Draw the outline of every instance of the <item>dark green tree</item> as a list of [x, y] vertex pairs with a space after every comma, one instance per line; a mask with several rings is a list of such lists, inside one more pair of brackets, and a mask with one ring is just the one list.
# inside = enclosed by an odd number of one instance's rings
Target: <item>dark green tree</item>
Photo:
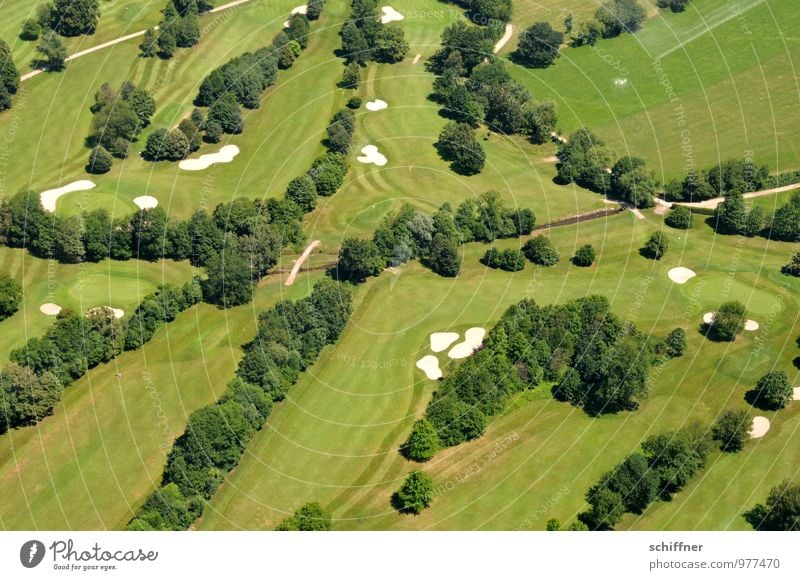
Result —
[[587, 500], [590, 506], [589, 510], [579, 515], [580, 520], [591, 530], [607, 530], [612, 529], [619, 522], [624, 512], [624, 506], [621, 495], [603, 486], [597, 486], [590, 489], [587, 493]]
[[688, 207], [674, 204], [665, 217], [665, 224], [676, 229], [689, 229], [692, 225], [692, 215], [691, 211]]
[[85, 169], [88, 173], [97, 174], [103, 174], [108, 172], [111, 168], [113, 164], [113, 158], [109, 152], [102, 146], [98, 144], [90, 153], [88, 162]]
[[402, 61], [406, 56], [409, 50], [409, 45], [405, 38], [404, 30], [398, 26], [382, 26], [378, 34], [375, 48], [373, 52], [375, 60], [386, 63], [396, 63]]
[[316, 187], [313, 179], [307, 175], [302, 175], [289, 182], [286, 192], [286, 197], [299, 206], [305, 212], [310, 212], [316, 207], [317, 197]]
[[327, 531], [331, 530], [331, 516], [316, 502], [310, 502], [305, 504], [291, 516], [282, 520], [276, 528], [277, 531]]
[[789, 263], [782, 267], [781, 272], [787, 275], [798, 277], [800, 277], [800, 252], [796, 252], [792, 257]]
[[735, 193], [727, 196], [723, 202], [718, 205], [715, 211], [715, 218], [716, 228], [718, 232], [732, 234], [740, 234], [744, 233], [747, 217], [747, 212], [745, 208], [743, 196], [739, 193]]
[[432, 241], [429, 262], [431, 269], [436, 273], [445, 277], [454, 277], [458, 275], [461, 265], [457, 241], [452, 238], [445, 235], [436, 233]]
[[383, 269], [385, 265], [384, 259], [375, 243], [371, 240], [355, 238], [345, 238], [340, 247], [336, 269], [339, 278], [356, 282], [363, 282], [367, 277], [378, 275]]
[[50, 71], [60, 71], [64, 69], [66, 65], [65, 61], [67, 56], [67, 51], [56, 33], [52, 31], [49, 31], [43, 35], [35, 50], [42, 56], [35, 61], [35, 66]]
[[235, 94], [231, 92], [226, 92], [217, 101], [213, 103], [209, 109], [207, 119], [207, 125], [213, 123], [217, 123], [224, 133], [231, 134], [240, 134], [243, 130], [243, 121]]
[[149, 28], [145, 33], [139, 46], [140, 52], [140, 56], [144, 58], [155, 57], [159, 49], [158, 44], [158, 35], [155, 29]]
[[313, 21], [318, 19], [322, 12], [324, 8], [325, 0], [310, 0], [307, 5], [307, 10], [306, 15], [309, 20]]
[[3, 320], [13, 315], [18, 309], [20, 305], [22, 297], [22, 287], [6, 272], [0, 272], [0, 320]]
[[682, 356], [687, 346], [686, 332], [683, 329], [679, 327], [672, 330], [663, 341], [663, 350], [665, 355], [669, 358], [676, 358]]
[[668, 252], [669, 242], [666, 236], [661, 232], [654, 232], [648, 240], [642, 250], [642, 254], [646, 257], [655, 260], [659, 260]]
[[448, 122], [443, 129], [435, 146], [440, 156], [445, 160], [451, 162], [451, 168], [456, 172], [463, 175], [473, 175], [479, 173], [483, 168], [485, 161], [485, 154], [481, 145], [476, 138], [473, 128], [468, 123]]
[[19, 36], [20, 39], [26, 41], [32, 41], [37, 40], [42, 32], [42, 28], [36, 19], [26, 19], [23, 23]]
[[744, 327], [746, 310], [743, 304], [735, 301], [723, 303], [715, 313], [713, 321], [710, 330], [710, 334], [715, 340], [726, 341], [731, 341], [735, 340], [736, 336], [741, 333]]
[[583, 267], [587, 267], [592, 265], [596, 258], [595, 251], [591, 245], [587, 244], [577, 249], [572, 259], [573, 264]]
[[254, 287], [251, 272], [251, 261], [234, 248], [226, 247], [221, 251], [209, 258], [206, 267], [207, 279], [203, 281], [203, 296], [206, 301], [226, 308], [248, 303], [252, 298]]
[[433, 426], [427, 419], [423, 418], [415, 422], [412, 428], [412, 431], [407, 440], [401, 447], [402, 454], [407, 458], [416, 461], [422, 462], [427, 461], [432, 458], [439, 448], [438, 434]]
[[800, 485], [794, 484], [788, 479], [770, 489], [766, 502], [762, 504], [758, 504], [751, 510], [745, 514], [745, 518], [756, 531], [800, 531]]
[[522, 249], [525, 256], [532, 262], [538, 265], [545, 266], [553, 266], [560, 260], [560, 254], [548, 236], [539, 235], [527, 241]]
[[553, 64], [559, 55], [559, 47], [563, 42], [564, 34], [555, 30], [546, 22], [537, 22], [530, 27], [524, 30], [520, 35], [517, 50], [515, 54], [520, 61], [527, 65], [538, 68], [544, 68]]
[[296, 13], [291, 15], [289, 22], [289, 27], [285, 29], [285, 32], [290, 41], [294, 41], [297, 42], [301, 49], [305, 49], [308, 43], [309, 23], [307, 17], [303, 14]]
[[52, 0], [52, 20], [51, 25], [54, 31], [63, 36], [70, 37], [94, 33], [100, 13], [99, 0]]
[[612, 0], [603, 4], [596, 12], [595, 17], [601, 24], [603, 28], [603, 37], [610, 38], [618, 36], [624, 32], [628, 32], [632, 33], [637, 31], [646, 17], [646, 10], [635, 0]]
[[781, 371], [770, 371], [759, 379], [754, 389], [755, 401], [756, 405], [772, 410], [784, 408], [787, 403], [792, 400], [793, 392], [793, 388], [785, 372]]
[[419, 514], [421, 511], [429, 506], [433, 498], [434, 494], [433, 482], [429, 475], [421, 471], [414, 470], [406, 479], [401, 487], [396, 493], [394, 497], [394, 502], [400, 512]]
[[751, 418], [749, 412], [744, 409], [735, 410], [731, 409], [724, 412], [718, 419], [712, 428], [712, 433], [713, 439], [719, 442], [722, 451], [733, 452], [738, 452], [743, 448], [749, 436], [749, 432], [751, 425]]
[[112, 223], [108, 213], [105, 209], [98, 209], [84, 215], [84, 234], [85, 256], [87, 261], [92, 262], [98, 262], [109, 257], [111, 240], [112, 227]]
[[348, 62], [353, 62], [364, 65], [371, 59], [370, 48], [361, 30], [353, 21], [348, 21], [341, 31], [342, 45], [341, 53]]
[[342, 77], [338, 84], [341, 88], [352, 89], [357, 89], [361, 81], [360, 74], [361, 68], [359, 64], [355, 62], [351, 62], [346, 64], [343, 71]]
[[665, 8], [670, 10], [673, 12], [680, 12], [684, 11], [686, 7], [692, 0], [657, 0], [657, 5], [661, 8]]

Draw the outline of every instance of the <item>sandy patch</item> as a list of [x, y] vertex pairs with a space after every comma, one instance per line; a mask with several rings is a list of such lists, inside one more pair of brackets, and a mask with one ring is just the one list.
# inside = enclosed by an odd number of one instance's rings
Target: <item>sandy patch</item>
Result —
[[426, 375], [428, 379], [435, 380], [442, 378], [442, 372], [439, 366], [439, 361], [437, 357], [433, 355], [427, 355], [416, 362], [416, 367], [422, 370]]
[[395, 21], [402, 21], [405, 17], [390, 6], [383, 6], [380, 10], [384, 13], [380, 18], [381, 23], [386, 24]]
[[713, 324], [714, 318], [714, 312], [708, 312], [703, 315], [703, 322], [708, 325], [709, 325]]
[[683, 267], [676, 267], [668, 270], [668, 275], [669, 279], [675, 283], [680, 284], [684, 284], [697, 275], [693, 270]]
[[373, 145], [369, 145], [362, 148], [361, 151], [362, 155], [357, 157], [357, 161], [367, 164], [372, 163], [378, 166], [384, 166], [387, 162], [387, 158], [378, 151], [378, 147]]
[[551, 163], [555, 163], [559, 161], [559, 159], [557, 155], [552, 155], [543, 159], [544, 162]]
[[44, 191], [40, 193], [40, 200], [44, 210], [52, 213], [56, 211], [56, 201], [62, 196], [72, 192], [89, 190], [95, 187], [95, 183], [89, 180], [80, 180], [59, 188]]
[[122, 318], [125, 315], [124, 310], [107, 306], [100, 306], [92, 308], [87, 311], [87, 316], [97, 312], [104, 309], [108, 309], [112, 311], [115, 318], [118, 319]]
[[288, 277], [284, 284], [286, 286], [291, 286], [294, 282], [299, 271], [302, 265], [310, 255], [315, 247], [316, 247], [321, 243], [320, 240], [314, 240], [309, 245], [297, 260], [296, 260]]
[[379, 99], [375, 99], [377, 100], [366, 102], [365, 108], [370, 111], [377, 111], [382, 110], [388, 108], [388, 103]]
[[283, 22], [283, 28], [289, 28], [291, 24], [289, 19]]
[[793, 390], [793, 395], [792, 400], [800, 400], [800, 387], [795, 387]]
[[226, 145], [221, 148], [218, 153], [203, 155], [196, 159], [188, 159], [184, 160], [179, 163], [179, 168], [188, 171], [194, 171], [203, 170], [216, 163], [230, 163], [240, 153], [239, 148], [235, 145]]
[[751, 438], [761, 438], [767, 433], [770, 428], [770, 421], [766, 417], [760, 416], [756, 416], [753, 420], [752, 425], [749, 431]]
[[510, 39], [513, 33], [513, 27], [511, 23], [507, 23], [505, 27], [505, 31], [503, 36], [498, 40], [493, 49], [493, 53], [497, 54]]
[[756, 331], [758, 330], [760, 326], [758, 322], [753, 320], [749, 319], [745, 321], [744, 326], [744, 330], [749, 331]]
[[416, 54], [412, 62], [412, 64], [417, 64], [420, 60], [422, 55], [420, 54]]
[[469, 357], [477, 348], [481, 346], [484, 337], [486, 333], [486, 329], [479, 327], [475, 327], [468, 329], [465, 333], [465, 340], [457, 344], [448, 352], [448, 356], [453, 359], [459, 359]]
[[40, 306], [40, 312], [44, 314], [49, 316], [53, 316], [57, 315], [61, 312], [62, 308], [58, 305], [53, 303], [45, 303]]
[[155, 197], [151, 196], [140, 196], [135, 198], [134, 198], [133, 202], [141, 209], [152, 209], [158, 206], [158, 201]]
[[460, 337], [459, 333], [453, 332], [438, 332], [430, 335], [430, 340], [431, 350], [434, 352], [442, 352], [452, 345]]
[[291, 15], [298, 14], [307, 14], [308, 5], [304, 4], [296, 7], [292, 9], [290, 13]]

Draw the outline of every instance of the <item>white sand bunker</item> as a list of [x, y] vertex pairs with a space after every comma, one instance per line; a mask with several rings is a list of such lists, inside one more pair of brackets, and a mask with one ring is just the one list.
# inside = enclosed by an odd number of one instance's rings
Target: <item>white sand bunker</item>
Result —
[[380, 10], [384, 13], [380, 18], [381, 23], [386, 24], [395, 21], [402, 21], [405, 17], [390, 6], [383, 6]]
[[669, 270], [668, 275], [669, 279], [674, 282], [678, 284], [685, 284], [687, 281], [696, 276], [696, 273], [692, 270], [688, 268], [682, 267], [676, 267]]
[[430, 340], [431, 350], [434, 352], [442, 352], [452, 345], [460, 337], [459, 333], [453, 332], [438, 332], [430, 335]]
[[760, 326], [758, 322], [753, 320], [749, 319], [745, 321], [744, 326], [744, 330], [749, 331], [754, 331], [758, 330]]
[[439, 366], [439, 362], [437, 357], [433, 355], [427, 355], [416, 362], [416, 367], [424, 371], [428, 379], [435, 380], [442, 378], [442, 372]]
[[749, 431], [751, 438], [761, 438], [767, 433], [770, 428], [770, 421], [766, 417], [760, 416], [756, 416], [753, 420], [752, 425]]
[[308, 5], [304, 4], [303, 4], [292, 9], [290, 13], [291, 15], [298, 14], [307, 14]]
[[216, 163], [230, 163], [239, 154], [240, 150], [236, 145], [227, 145], [222, 147], [218, 153], [201, 155], [198, 159], [187, 159], [180, 162], [179, 168], [188, 171], [194, 171], [203, 170]]
[[703, 322], [708, 325], [709, 325], [713, 324], [714, 318], [714, 312], [708, 312], [703, 315]]
[[367, 102], [365, 106], [367, 110], [372, 111], [377, 111], [385, 109], [388, 107], [388, 103], [382, 100], [378, 99], [376, 100]]
[[422, 55], [420, 54], [416, 54], [412, 62], [412, 64], [417, 64], [420, 60]]
[[158, 201], [155, 197], [151, 196], [141, 196], [134, 198], [133, 202], [141, 209], [150, 209], [154, 208], [158, 206]]
[[56, 304], [52, 303], [45, 303], [40, 306], [40, 312], [44, 314], [49, 316], [53, 316], [57, 315], [62, 311], [62, 307]]
[[369, 145], [362, 148], [361, 151], [362, 155], [357, 157], [357, 161], [367, 164], [372, 163], [378, 166], [384, 166], [387, 162], [387, 158], [378, 151], [378, 147], [373, 145]]
[[115, 318], [119, 319], [123, 317], [125, 313], [122, 309], [115, 308], [108, 306], [100, 306], [92, 308], [87, 311], [87, 316], [97, 313], [106, 309], [112, 311]]
[[795, 387], [793, 390], [793, 395], [792, 400], [799, 401], [800, 401], [800, 385], [799, 387]]
[[59, 188], [44, 191], [40, 193], [40, 200], [44, 210], [52, 213], [56, 211], [56, 201], [62, 196], [72, 192], [89, 190], [95, 187], [95, 183], [89, 180], [80, 180]]
[[481, 346], [484, 337], [486, 333], [486, 329], [479, 327], [475, 327], [468, 329], [465, 333], [465, 340], [457, 344], [448, 352], [448, 356], [453, 359], [459, 359], [469, 357], [477, 348]]

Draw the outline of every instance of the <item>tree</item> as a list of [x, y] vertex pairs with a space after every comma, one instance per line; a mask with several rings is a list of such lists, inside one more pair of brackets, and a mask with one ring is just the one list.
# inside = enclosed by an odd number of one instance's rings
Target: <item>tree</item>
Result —
[[762, 531], [800, 531], [800, 484], [794, 484], [788, 479], [770, 489], [767, 499], [765, 504], [757, 504], [753, 509], [746, 513], [745, 517], [755, 530]]
[[22, 297], [22, 287], [6, 272], [0, 272], [0, 320], [3, 320], [13, 315], [19, 308]]
[[60, 381], [51, 373], [46, 371], [37, 375], [30, 367], [13, 364], [5, 364], [0, 372], [0, 434], [11, 428], [34, 424], [42, 418], [51, 414], [54, 407], [60, 398], [63, 388]]
[[345, 65], [342, 76], [342, 78], [338, 84], [341, 88], [352, 89], [357, 89], [361, 81], [360, 74], [361, 67], [357, 62], [352, 62]]
[[0, 84], [0, 112], [10, 109], [12, 106], [12, 101], [11, 96], [6, 87], [2, 84]]
[[301, 49], [305, 49], [308, 43], [309, 23], [306, 15], [298, 13], [290, 15], [289, 26], [284, 31], [291, 42], [292, 41], [297, 42]]
[[604, 194], [608, 194], [611, 187], [611, 176], [607, 170], [611, 164], [613, 156], [600, 140], [585, 127], [572, 134], [568, 140], [559, 144], [557, 171], [557, 182], [565, 184], [574, 182], [593, 191]]
[[314, 181], [309, 175], [303, 175], [294, 179], [288, 184], [286, 192], [286, 197], [299, 206], [305, 212], [310, 212], [315, 208], [317, 199], [317, 193]]
[[749, 436], [749, 431], [751, 424], [751, 419], [748, 411], [744, 409], [738, 410], [727, 410], [722, 414], [712, 428], [712, 438], [720, 443], [720, 450], [728, 452], [738, 452], [743, 448]]
[[551, 266], [556, 264], [560, 258], [560, 254], [552, 242], [549, 237], [540, 235], [528, 240], [522, 248], [524, 255], [532, 262], [538, 265], [545, 266]]
[[198, 515], [201, 508], [185, 498], [176, 484], [169, 483], [150, 494], [143, 504], [137, 511], [135, 516], [129, 523], [126, 529], [130, 531], [174, 531], [187, 529]]
[[666, 8], [674, 12], [680, 12], [684, 11], [686, 7], [692, 0], [657, 0], [657, 5], [661, 8]]
[[177, 130], [181, 132], [186, 138], [189, 145], [188, 150], [189, 152], [193, 152], [199, 149], [201, 144], [201, 137], [199, 128], [191, 118], [185, 118], [179, 124]]
[[439, 448], [438, 434], [433, 426], [427, 419], [423, 418], [415, 422], [413, 426], [412, 431], [407, 440], [401, 447], [401, 452], [405, 457], [414, 461], [422, 462], [427, 461], [432, 458]]
[[563, 42], [564, 34], [553, 29], [548, 22], [537, 22], [520, 34], [516, 56], [524, 63], [535, 68], [544, 68], [553, 64], [559, 55], [559, 47]]
[[371, 240], [355, 238], [345, 238], [340, 247], [336, 269], [337, 274], [341, 279], [361, 282], [370, 276], [376, 276], [382, 271], [385, 265], [384, 259], [375, 243]]
[[42, 26], [34, 19], [26, 19], [23, 23], [19, 36], [20, 39], [26, 41], [32, 41], [37, 40], [42, 32]]
[[198, 43], [200, 39], [200, 33], [197, 8], [196, 3], [192, 0], [187, 6], [180, 17], [175, 21], [173, 25], [175, 36], [175, 42], [177, 47], [186, 48], [192, 47]]
[[717, 231], [722, 233], [735, 234], [740, 234], [744, 232], [747, 218], [747, 213], [745, 208], [743, 196], [739, 193], [734, 193], [727, 196], [723, 202], [718, 205], [715, 211], [715, 222]]
[[746, 309], [741, 303], [734, 301], [722, 304], [715, 313], [711, 327], [711, 335], [715, 340], [726, 341], [733, 341], [736, 337], [744, 328]]
[[523, 124], [525, 133], [534, 144], [541, 144], [546, 142], [550, 139], [551, 133], [555, 130], [557, 123], [557, 113], [554, 101], [543, 101], [545, 102], [531, 104], [524, 112], [524, 119]]
[[437, 74], [443, 73], [452, 53], [458, 52], [461, 59], [461, 64], [466, 73], [471, 73], [472, 69], [481, 64], [487, 59], [492, 59], [493, 40], [487, 36], [485, 27], [471, 25], [464, 22], [459, 21], [448, 26], [443, 32], [441, 38], [441, 44], [442, 48], [431, 57], [429, 64], [432, 71]]
[[676, 358], [682, 356], [687, 346], [686, 332], [683, 329], [679, 327], [672, 330], [663, 341], [663, 346], [664, 354], [669, 358]]
[[325, 0], [310, 0], [307, 4], [307, 10], [306, 15], [308, 20], [312, 21], [317, 20], [323, 11], [324, 7]]
[[343, 155], [335, 153], [327, 153], [314, 160], [307, 173], [315, 183], [317, 194], [323, 196], [333, 196], [343, 183], [348, 170], [347, 160]]
[[52, 27], [54, 31], [63, 36], [69, 37], [94, 33], [100, 13], [98, 0], [53, 0]]
[[156, 107], [156, 103], [154, 99], [146, 90], [133, 87], [130, 83], [127, 83], [131, 88], [130, 93], [123, 97], [129, 102], [139, 121], [142, 127], [149, 125], [150, 120], [155, 113]]
[[85, 257], [88, 262], [98, 262], [109, 257], [111, 240], [112, 227], [112, 223], [108, 213], [105, 209], [99, 209], [85, 214], [83, 219], [84, 225], [84, 235]]
[[174, 26], [164, 26], [162, 21], [162, 25], [159, 29], [157, 43], [158, 49], [158, 54], [161, 58], [168, 59], [172, 57], [177, 47], [176, 35]]
[[595, 250], [593, 248], [590, 244], [586, 244], [577, 249], [572, 259], [573, 264], [583, 267], [588, 267], [592, 265], [596, 258]]
[[610, 38], [618, 36], [624, 32], [636, 32], [646, 17], [646, 10], [635, 0], [611, 0], [600, 7], [595, 14], [595, 18], [600, 22], [603, 28], [603, 37]]
[[398, 510], [402, 512], [417, 514], [429, 506], [433, 498], [434, 494], [433, 482], [429, 475], [421, 471], [414, 470], [406, 479], [401, 487], [396, 493], [394, 499]]
[[673, 205], [665, 217], [665, 224], [676, 229], [688, 229], [692, 227], [692, 215], [691, 211], [688, 207], [680, 205]]
[[768, 228], [768, 238], [791, 242], [795, 242], [800, 241], [800, 194], [794, 194], [791, 200], [776, 210], [774, 215]]
[[185, 158], [190, 149], [190, 143], [182, 131], [177, 129], [169, 131], [161, 127], [148, 136], [145, 148], [142, 153], [143, 157], [150, 161], [158, 161], [163, 160], [176, 161]]
[[111, 168], [113, 164], [113, 157], [103, 146], [99, 145], [91, 150], [88, 162], [85, 169], [88, 173], [97, 174], [103, 174], [108, 172]]
[[577, 34], [571, 37], [571, 46], [578, 47], [586, 45], [590, 46], [594, 46], [603, 34], [603, 27], [601, 23], [594, 19], [590, 19], [580, 23]]
[[404, 30], [398, 26], [389, 25], [381, 27], [377, 37], [376, 45], [373, 52], [375, 60], [386, 63], [396, 63], [402, 61], [406, 56], [409, 50], [409, 45], [406, 40]]
[[786, 374], [782, 371], [770, 371], [759, 379], [754, 390], [756, 405], [772, 410], [776, 410], [785, 407], [786, 403], [792, 400], [793, 392], [793, 388]]
[[158, 38], [155, 29], [149, 27], [143, 36], [143, 39], [139, 46], [141, 57], [146, 58], [154, 57], [158, 51]]
[[237, 250], [227, 246], [221, 251], [213, 255], [206, 264], [207, 279], [203, 281], [202, 287], [204, 300], [211, 303], [227, 308], [248, 303], [252, 298], [254, 287], [251, 272], [251, 264], [249, 259]]
[[467, 0], [468, 6], [474, 21], [484, 25], [490, 25], [492, 21], [509, 22], [512, 16], [513, 6], [511, 0]]
[[443, 159], [451, 162], [451, 169], [457, 173], [464, 175], [473, 175], [479, 173], [483, 168], [485, 161], [485, 154], [481, 145], [477, 140], [473, 129], [468, 123], [450, 122], [445, 125], [435, 146]]
[[235, 94], [231, 92], [226, 92], [215, 102], [209, 108], [207, 119], [207, 124], [214, 123], [218, 124], [223, 132], [229, 134], [240, 134], [243, 130], [243, 121]]
[[624, 512], [624, 508], [622, 497], [617, 493], [603, 486], [596, 486], [587, 491], [587, 500], [591, 508], [586, 512], [579, 514], [580, 520], [588, 526], [589, 530], [607, 530], [612, 529], [619, 522]]
[[766, 217], [762, 208], [758, 206], [754, 206], [748, 213], [743, 226], [742, 234], [748, 237], [753, 237], [759, 234], [764, 228], [766, 221]]
[[42, 57], [35, 62], [35, 65], [49, 71], [62, 71], [65, 67], [65, 60], [67, 56], [67, 51], [61, 42], [56, 33], [52, 31], [48, 31], [42, 38], [39, 44], [37, 45], [36, 50]]
[[669, 242], [665, 235], [661, 232], [654, 232], [648, 240], [644, 247], [641, 249], [644, 256], [654, 260], [660, 260], [666, 253], [669, 246]]
[[341, 30], [342, 46], [341, 52], [348, 63], [353, 62], [363, 65], [370, 59], [370, 48], [360, 28], [352, 21], [348, 21]]
[[457, 242], [450, 237], [437, 233], [432, 240], [429, 262], [431, 269], [436, 273], [445, 277], [454, 277], [458, 275], [461, 265]]
[[276, 528], [277, 531], [327, 531], [331, 530], [331, 516], [316, 502], [310, 502], [305, 504], [293, 514], [294, 515], [284, 519]]
[[792, 257], [790, 262], [782, 267], [781, 271], [783, 274], [798, 277], [800, 277], [800, 252], [796, 252]]

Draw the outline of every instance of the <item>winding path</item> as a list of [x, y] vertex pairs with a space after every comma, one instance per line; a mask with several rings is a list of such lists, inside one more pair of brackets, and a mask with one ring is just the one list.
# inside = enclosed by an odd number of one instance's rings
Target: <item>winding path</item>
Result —
[[[659, 198], [654, 198], [657, 204], [666, 208], [671, 208], [675, 203], [692, 208], [715, 209], [721, 202], [725, 201], [726, 197], [718, 197], [698, 202], [669, 202]], [[796, 189], [800, 189], [800, 182], [787, 185], [743, 194], [743, 199], [749, 199], [790, 191]]]
[[505, 31], [503, 36], [499, 40], [496, 44], [493, 49], [493, 53], [498, 53], [503, 47], [511, 38], [513, 33], [513, 26], [511, 23], [507, 23], [505, 27]]
[[[101, 44], [78, 52], [69, 56], [64, 60], [67, 62], [121, 43], [133, 39], [143, 36], [147, 32], [147, 28], [130, 34], [119, 37]], [[250, 0], [237, 0], [212, 9], [204, 14], [218, 13], [237, 6], [252, 1]], [[25, 81], [42, 73], [45, 69], [36, 69], [21, 76], [20, 81]], [[157, 30], [159, 26], [155, 26], [154, 29]]]
[[289, 275], [284, 284], [286, 286], [291, 286], [294, 282], [299, 271], [302, 265], [310, 255], [314, 249], [316, 247], [321, 243], [320, 240], [314, 240], [309, 245], [295, 262]]

